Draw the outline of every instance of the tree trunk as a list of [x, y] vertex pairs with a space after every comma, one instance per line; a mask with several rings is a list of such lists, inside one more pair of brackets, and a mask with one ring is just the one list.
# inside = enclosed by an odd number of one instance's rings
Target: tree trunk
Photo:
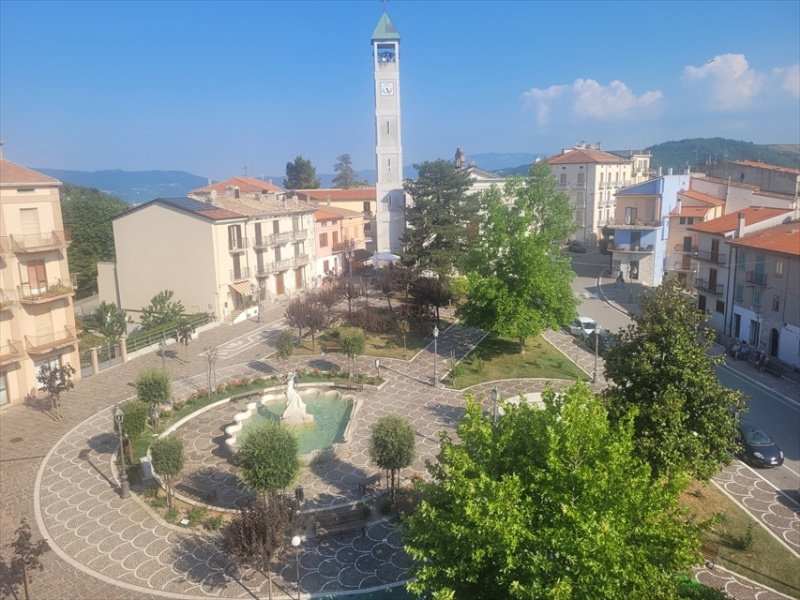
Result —
[[25, 600], [30, 600], [29, 593], [28, 585], [27, 568], [23, 560], [22, 565], [22, 570], [23, 580], [24, 592]]
[[170, 510], [173, 506], [172, 492], [170, 478], [169, 476], [164, 476], [164, 480], [167, 496], [167, 505]]

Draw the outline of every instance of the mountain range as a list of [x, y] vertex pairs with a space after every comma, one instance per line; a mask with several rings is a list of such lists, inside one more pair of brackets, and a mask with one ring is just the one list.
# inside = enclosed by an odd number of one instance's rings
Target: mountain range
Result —
[[[750, 160], [799, 169], [800, 165], [800, 145], [759, 145], [749, 142], [720, 138], [696, 138], [662, 143], [646, 149], [651, 153], [651, 167], [667, 169], [672, 168], [683, 169], [690, 165], [694, 171], [701, 170], [703, 164], [733, 160]], [[35, 169], [68, 184], [94, 188], [137, 205], [159, 197], [185, 196], [189, 191], [209, 184], [207, 179], [184, 171], [162, 170], [132, 172], [120, 170], [78, 171], [48, 168]], [[529, 166], [536, 158], [543, 158], [553, 153], [480, 153], [467, 156], [467, 163], [474, 163], [483, 170], [496, 172], [504, 176], [527, 174]], [[367, 169], [356, 172], [358, 177], [374, 184], [376, 177], [375, 169]], [[331, 187], [335, 174], [318, 174], [322, 187]], [[413, 179], [418, 175], [414, 166], [408, 165], [404, 167], [404, 177]], [[283, 183], [284, 175], [263, 178], [279, 185]]]

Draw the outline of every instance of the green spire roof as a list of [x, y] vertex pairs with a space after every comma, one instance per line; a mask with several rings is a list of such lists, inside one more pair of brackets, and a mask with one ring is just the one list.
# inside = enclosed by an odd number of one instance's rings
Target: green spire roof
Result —
[[400, 36], [395, 27], [389, 18], [387, 13], [384, 12], [372, 35], [371, 41], [388, 40], [400, 40]]

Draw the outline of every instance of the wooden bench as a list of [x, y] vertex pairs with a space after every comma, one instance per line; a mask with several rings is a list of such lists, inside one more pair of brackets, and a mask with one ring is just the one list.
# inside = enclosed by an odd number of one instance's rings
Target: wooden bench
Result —
[[315, 536], [322, 537], [336, 534], [341, 535], [345, 533], [360, 530], [363, 536], [365, 532], [367, 516], [364, 507], [359, 505], [343, 509], [336, 509], [322, 512], [317, 515], [315, 521]]
[[321, 349], [323, 353], [330, 352], [338, 352], [342, 351], [341, 343], [337, 340], [320, 340], [319, 343]]
[[701, 548], [701, 552], [705, 560], [705, 566], [710, 569], [713, 569], [717, 560], [719, 552], [719, 544], [708, 540], [702, 542]]

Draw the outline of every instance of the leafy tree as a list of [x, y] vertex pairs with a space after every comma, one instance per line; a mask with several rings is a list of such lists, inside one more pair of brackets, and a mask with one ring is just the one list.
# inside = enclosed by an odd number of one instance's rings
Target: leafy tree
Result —
[[333, 180], [333, 186], [337, 188], [346, 189], [358, 187], [363, 187], [368, 185], [367, 180], [358, 179], [356, 174], [352, 166], [352, 161], [349, 154], [344, 154], [337, 157], [337, 162], [334, 166], [334, 170], [336, 174]]
[[[120, 409], [124, 412], [123, 432], [131, 441], [135, 441], [145, 430], [147, 426], [149, 408], [148, 404], [138, 400], [131, 400], [120, 405]], [[115, 420], [114, 427], [115, 431], [118, 432], [118, 427]]]
[[150, 450], [153, 468], [155, 472], [163, 478], [167, 493], [168, 506], [171, 508], [173, 504], [173, 492], [172, 481], [173, 477], [179, 475], [184, 465], [184, 459], [183, 443], [179, 438], [172, 436], [167, 436], [158, 439], [151, 445]]
[[178, 326], [175, 333], [176, 341], [184, 347], [184, 362], [188, 362], [188, 346], [195, 331], [195, 327], [187, 321], [182, 321]]
[[302, 156], [298, 155], [293, 162], [287, 162], [286, 167], [286, 178], [283, 183], [284, 187], [289, 190], [306, 189], [315, 189], [320, 187], [320, 181], [316, 174], [316, 170], [311, 161], [303, 158]]
[[237, 562], [250, 565], [267, 573], [268, 583], [268, 598], [272, 599], [272, 580], [271, 565], [273, 557], [284, 545], [295, 519], [295, 515], [290, 503], [284, 496], [272, 495], [269, 500], [257, 497], [249, 504], [241, 509], [231, 521], [225, 531], [223, 539], [223, 547], [226, 553], [234, 557]]
[[300, 468], [297, 439], [291, 431], [277, 421], [266, 420], [259, 426], [251, 430], [241, 442], [237, 455], [244, 482], [252, 489], [265, 496], [279, 492], [289, 487], [298, 475]]
[[396, 476], [399, 470], [409, 466], [413, 461], [415, 449], [415, 435], [410, 423], [406, 418], [396, 414], [389, 414], [379, 419], [373, 426], [369, 449], [371, 459], [381, 468], [387, 471], [387, 477], [390, 481], [390, 494], [394, 501], [396, 485]]
[[581, 383], [557, 397], [551, 390], [543, 395], [545, 408], [506, 405], [506, 414], [496, 423], [469, 397], [465, 417], [459, 426], [457, 440], [443, 433], [437, 464], [428, 464], [433, 481], [416, 483], [423, 496], [418, 508], [402, 524], [407, 553], [412, 557], [415, 578], [408, 584], [412, 592], [437, 598], [468, 599], [523, 598], [584, 599], [675, 598], [677, 585], [674, 574], [698, 562], [701, 526], [688, 521], [678, 499], [686, 479], [651, 479], [650, 467], [636, 457], [630, 422], [611, 426], [601, 402]]
[[23, 518], [20, 525], [15, 532], [15, 538], [11, 545], [13, 552], [13, 557], [9, 563], [2, 562], [2, 580], [11, 590], [15, 598], [18, 587], [22, 583], [25, 600], [30, 600], [28, 585], [32, 580], [32, 571], [43, 571], [44, 567], [40, 560], [41, 556], [50, 549], [46, 539], [33, 542], [31, 528], [26, 519]]
[[150, 408], [150, 413], [155, 426], [158, 427], [158, 420], [160, 412], [160, 405], [170, 402], [171, 398], [171, 384], [168, 373], [162, 369], [153, 368], [144, 371], [139, 374], [135, 381], [135, 385], [138, 400], [147, 404]]
[[350, 371], [352, 375], [355, 369], [355, 358], [364, 353], [366, 344], [366, 335], [362, 329], [354, 327], [348, 327], [339, 329], [339, 340], [343, 351], [349, 359], [351, 364]]
[[76, 371], [68, 362], [66, 365], [53, 367], [49, 364], [45, 364], [41, 367], [37, 376], [37, 380], [40, 384], [40, 391], [46, 392], [49, 396], [58, 421], [62, 419], [61, 410], [61, 398], [62, 394], [74, 388], [74, 384], [72, 378]]
[[449, 286], [446, 280], [441, 277], [422, 277], [415, 280], [412, 285], [413, 297], [413, 304], [428, 308], [433, 307], [437, 325], [440, 317], [439, 311], [441, 307], [446, 306], [450, 303], [452, 296]]
[[141, 320], [142, 326], [146, 329], [151, 329], [176, 323], [180, 316], [185, 312], [182, 303], [179, 301], [172, 300], [174, 292], [170, 290], [163, 290], [151, 299], [151, 304], [142, 309]]
[[298, 344], [302, 341], [302, 330], [307, 327], [307, 306], [303, 297], [296, 297], [288, 303], [285, 313], [285, 317], [289, 325], [298, 329]]
[[403, 241], [405, 249], [403, 256], [403, 264], [412, 265], [418, 270], [430, 270], [447, 277], [460, 268], [460, 263], [477, 230], [481, 216], [475, 195], [468, 194], [472, 184], [468, 170], [456, 168], [451, 162], [440, 160], [415, 165], [418, 171], [418, 179], [406, 181], [405, 190], [414, 200], [413, 205], [406, 209], [406, 219], [408, 226]]
[[277, 353], [279, 358], [285, 360], [292, 356], [294, 349], [294, 339], [292, 331], [287, 329], [280, 332], [277, 342]]
[[70, 232], [71, 242], [67, 255], [70, 273], [77, 278], [77, 296], [86, 297], [97, 291], [97, 263], [115, 260], [115, 250], [113, 234], [112, 220], [123, 213], [130, 206], [124, 201], [95, 189], [65, 184], [61, 187], [61, 211], [65, 229]]
[[561, 255], [557, 242], [566, 238], [573, 227], [569, 201], [565, 194], [556, 191], [555, 183], [546, 164], [533, 165], [527, 180], [513, 179], [506, 185], [505, 196], [512, 201], [507, 203], [496, 188], [483, 194], [482, 200], [487, 219], [467, 263], [470, 269], [466, 281], [467, 298], [457, 309], [456, 315], [467, 325], [480, 327], [497, 335], [517, 339], [524, 353], [526, 338], [538, 335], [543, 329], [554, 329], [569, 321], [574, 315], [577, 303], [569, 285], [574, 274], [568, 259]]
[[668, 280], [642, 297], [641, 312], [633, 317], [633, 323], [621, 333], [618, 343], [606, 352], [605, 375], [613, 383], [605, 392], [611, 418], [617, 422], [633, 418], [636, 448], [650, 464], [655, 476], [685, 470], [697, 478], [706, 480], [729, 462], [729, 454], [736, 435], [736, 413], [746, 409], [742, 393], [725, 388], [718, 380], [713, 366], [724, 358], [708, 354], [714, 339], [714, 332], [704, 327], [707, 317], [696, 309], [691, 297], [682, 291], [678, 281]]
[[127, 331], [127, 320], [125, 311], [117, 307], [115, 303], [108, 303], [101, 301], [96, 310], [92, 320], [95, 330], [102, 335], [111, 343], [117, 343]]

